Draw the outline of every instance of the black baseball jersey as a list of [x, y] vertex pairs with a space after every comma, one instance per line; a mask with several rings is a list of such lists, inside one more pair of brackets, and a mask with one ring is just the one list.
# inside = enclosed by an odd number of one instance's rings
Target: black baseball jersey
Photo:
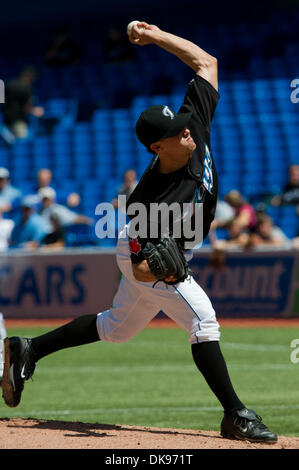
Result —
[[[208, 233], [215, 214], [218, 190], [217, 175], [210, 144], [210, 126], [219, 97], [219, 93], [210, 83], [200, 76], [196, 75], [190, 82], [181, 107], [178, 113], [193, 112], [192, 116], [188, 126], [196, 146], [191, 158], [186, 166], [172, 173], [165, 174], [159, 173], [159, 156], [155, 156], [141, 178], [136, 188], [129, 198], [127, 204], [128, 217], [134, 219], [134, 214], [130, 214], [129, 208], [134, 203], [142, 203], [147, 209], [149, 214], [152, 203], [165, 204], [179, 203], [182, 208], [184, 204], [203, 203], [202, 234], [204, 239]], [[148, 233], [146, 237], [130, 237], [129, 240], [132, 262], [137, 263], [143, 260], [142, 249], [147, 241], [155, 241]], [[182, 229], [180, 240], [183, 247], [186, 240]], [[156, 239], [166, 234], [159, 233]], [[171, 221], [168, 232], [172, 232]]]

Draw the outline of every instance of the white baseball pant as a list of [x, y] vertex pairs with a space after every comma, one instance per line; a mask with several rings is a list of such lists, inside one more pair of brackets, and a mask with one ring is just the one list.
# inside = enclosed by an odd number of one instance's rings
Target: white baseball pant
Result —
[[107, 342], [124, 342], [131, 339], [144, 329], [147, 325], [161, 310], [182, 328], [189, 333], [190, 344], [211, 341], [219, 341], [220, 337], [219, 325], [216, 319], [216, 315], [210, 300], [204, 291], [195, 281], [192, 276], [184, 281], [173, 286], [169, 286], [160, 281], [153, 289], [151, 282], [140, 282], [135, 279], [132, 270], [129, 246], [127, 237], [123, 238], [119, 237], [116, 251], [117, 261], [122, 277], [111, 308], [98, 314], [97, 319], [97, 328], [100, 340]]

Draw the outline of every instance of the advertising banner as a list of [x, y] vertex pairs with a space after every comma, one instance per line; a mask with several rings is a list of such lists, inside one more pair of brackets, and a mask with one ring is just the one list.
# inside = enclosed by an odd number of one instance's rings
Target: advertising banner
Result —
[[119, 272], [114, 253], [95, 251], [87, 252], [79, 251], [46, 254], [40, 253], [23, 254], [11, 253], [0, 256], [0, 311], [7, 317], [27, 318], [68, 317], [74, 317], [80, 315], [100, 312], [110, 307], [119, 282]]
[[296, 258], [293, 252], [268, 252], [232, 253], [226, 254], [224, 264], [216, 268], [212, 264], [210, 255], [197, 253], [192, 260], [190, 265], [196, 280], [206, 292], [210, 298], [216, 311], [218, 317], [282, 317], [291, 316], [296, 313], [293, 308], [294, 278], [295, 274]]
[[[110, 307], [119, 284], [120, 276], [114, 250], [107, 251], [95, 250], [71, 250], [58, 253], [36, 253], [12, 252], [0, 255], [0, 310], [5, 317], [18, 318], [60, 318], [100, 312]], [[217, 267], [212, 263], [211, 252], [198, 250], [189, 264], [194, 277], [209, 296], [216, 311], [217, 317], [299, 317], [299, 253], [290, 251], [280, 252], [252, 252], [248, 253], [234, 252], [226, 253], [224, 263]]]

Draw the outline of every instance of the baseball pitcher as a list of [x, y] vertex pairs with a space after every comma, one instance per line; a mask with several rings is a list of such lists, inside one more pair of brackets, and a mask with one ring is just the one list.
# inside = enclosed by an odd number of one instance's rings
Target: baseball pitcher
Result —
[[[194, 76], [188, 85], [181, 108], [177, 113], [164, 102], [143, 111], [136, 124], [136, 136], [151, 154], [151, 161], [127, 203], [127, 211], [130, 221], [119, 235], [116, 254], [122, 276], [119, 287], [110, 309], [93, 315], [84, 315], [61, 327], [35, 338], [12, 337], [4, 340], [5, 359], [2, 384], [4, 401], [13, 408], [19, 404], [25, 381], [32, 376], [37, 362], [44, 357], [59, 350], [97, 341], [108, 342], [121, 342], [128, 341], [140, 332], [161, 310], [189, 334], [193, 360], [209, 386], [223, 407], [224, 413], [220, 428], [222, 437], [249, 440], [255, 442], [275, 443], [278, 437], [264, 425], [260, 416], [245, 406], [235, 392], [219, 344], [220, 336], [219, 325], [210, 299], [193, 278], [188, 266], [194, 246], [206, 237], [214, 217], [217, 199], [217, 175], [210, 142], [210, 126], [219, 99], [217, 69], [217, 60], [194, 43], [164, 31], [145, 22], [137, 22], [129, 32], [129, 40], [137, 46], [155, 45], [174, 55], [194, 71]], [[135, 207], [144, 207], [143, 217], [138, 228], [134, 218]], [[158, 206], [162, 208], [160, 216], [155, 218], [152, 210]], [[169, 207], [175, 207], [176, 211], [169, 211]]]

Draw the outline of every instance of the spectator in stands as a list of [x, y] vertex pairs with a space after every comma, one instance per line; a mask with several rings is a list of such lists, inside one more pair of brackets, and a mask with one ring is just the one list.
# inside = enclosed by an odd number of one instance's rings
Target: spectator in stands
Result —
[[9, 128], [16, 138], [26, 138], [28, 135], [28, 128], [29, 116], [30, 114], [40, 118], [44, 115], [44, 109], [39, 106], [34, 106], [33, 101], [33, 85], [37, 77], [36, 70], [32, 67], [26, 67], [17, 78], [7, 83], [5, 90], [5, 102], [3, 105], [3, 120], [5, 125]]
[[[133, 169], [128, 169], [124, 174], [123, 179], [123, 183], [118, 189], [118, 196], [125, 196], [127, 201], [129, 197], [132, 193], [138, 184], [136, 171]], [[113, 206], [119, 210], [126, 212], [126, 209], [125, 204], [120, 203], [120, 207], [119, 204], [118, 197], [116, 197], [112, 202]]]
[[[53, 178], [53, 175], [51, 170], [47, 168], [42, 168], [38, 171], [37, 178], [37, 191], [42, 188], [47, 187], [51, 187], [54, 189], [52, 182]], [[80, 205], [81, 199], [79, 194], [75, 192], [71, 192], [73, 193], [68, 194], [66, 200], [66, 201], [62, 197], [63, 202], [66, 202], [67, 206], [71, 208], [77, 207]]]
[[121, 212], [124, 216], [122, 217], [115, 217], [115, 222], [118, 231], [121, 231], [126, 223], [129, 221], [128, 217], [126, 214], [126, 203], [129, 197], [132, 193], [138, 184], [136, 171], [133, 169], [129, 169], [124, 173], [123, 178], [123, 183], [119, 187], [117, 191], [117, 197], [112, 200], [112, 204], [118, 212], [118, 216]]
[[33, 196], [27, 196], [22, 199], [21, 206], [21, 216], [20, 220], [16, 223], [12, 231], [9, 244], [13, 248], [18, 248], [35, 249], [39, 247], [42, 240], [46, 234], [46, 227], [42, 218], [39, 214], [36, 213], [36, 198]]
[[37, 177], [37, 188], [38, 190], [44, 187], [48, 187], [51, 186], [52, 180], [52, 173], [50, 169], [45, 168], [41, 168], [38, 172]]
[[273, 221], [271, 217], [266, 214], [259, 214], [257, 224], [253, 231], [250, 235], [250, 242], [251, 246], [261, 246], [263, 245], [280, 247], [284, 246], [288, 244], [289, 240], [285, 235], [282, 230], [278, 227], [273, 225]]
[[238, 218], [234, 218], [227, 223], [224, 227], [227, 233], [227, 239], [221, 239], [215, 240], [212, 244], [214, 249], [221, 249], [223, 250], [231, 248], [247, 248], [249, 244], [250, 240], [250, 235], [248, 230], [240, 223]]
[[71, 192], [67, 197], [66, 203], [69, 208], [75, 208], [79, 207], [81, 202], [81, 198], [79, 194], [75, 192]]
[[104, 63], [110, 63], [119, 64], [130, 61], [135, 61], [136, 57], [134, 48], [131, 43], [127, 41], [126, 32], [122, 28], [117, 25], [111, 25], [108, 31], [105, 45], [104, 50]]
[[42, 242], [42, 246], [47, 249], [63, 249], [65, 246], [65, 233], [63, 227], [60, 225], [59, 220], [56, 214], [53, 214], [50, 216], [50, 220], [52, 224], [52, 232], [47, 234], [43, 239]]
[[46, 225], [46, 229], [47, 233], [53, 233], [57, 228], [55, 222], [53, 225], [53, 216], [55, 216], [55, 220], [59, 225], [59, 226], [64, 228], [71, 225], [78, 224], [86, 224], [90, 225], [94, 222], [92, 219], [85, 216], [77, 213], [71, 210], [67, 207], [63, 205], [56, 203], [56, 192], [53, 188], [49, 187], [45, 187], [40, 189], [38, 193], [40, 197], [42, 207], [40, 213]]
[[8, 213], [19, 206], [20, 201], [22, 193], [19, 189], [11, 185], [10, 180], [10, 174], [7, 168], [1, 167], [0, 170], [0, 211]]
[[57, 67], [72, 65], [76, 65], [80, 63], [82, 52], [81, 47], [72, 40], [68, 27], [64, 25], [57, 30], [56, 35], [52, 41], [47, 48], [46, 53], [46, 61], [47, 65]]
[[2, 211], [0, 209], [0, 252], [6, 251], [8, 247], [8, 243], [14, 226], [14, 221], [11, 219], [4, 219], [2, 215]]
[[[210, 237], [209, 237], [212, 249], [210, 256], [210, 263], [214, 268], [219, 269], [226, 265], [226, 252], [231, 249], [245, 250], [250, 248], [250, 235], [248, 230], [241, 226], [237, 219], [233, 216], [225, 205], [220, 205], [221, 208], [219, 213], [220, 225], [215, 227], [222, 229], [221, 234], [217, 234], [215, 229]], [[225, 210], [222, 212], [223, 207]]]
[[214, 244], [214, 242], [217, 238], [217, 229], [220, 228], [224, 228], [230, 221], [234, 219], [235, 215], [235, 213], [233, 209], [226, 201], [222, 200], [218, 200], [216, 210], [215, 217], [211, 225], [209, 236], [210, 243]]
[[289, 167], [289, 178], [287, 183], [283, 190], [282, 194], [274, 196], [271, 201], [272, 205], [277, 206], [289, 204], [299, 204], [299, 165], [294, 164]]
[[233, 208], [234, 212], [234, 218], [241, 228], [247, 229], [251, 229], [256, 226], [257, 220], [256, 213], [253, 207], [248, 203], [245, 200], [242, 196], [239, 191], [235, 190], [231, 190], [225, 197], [225, 201]]
[[226, 201], [220, 200], [218, 200], [216, 209], [215, 218], [216, 226], [219, 227], [223, 227], [235, 217], [235, 213], [233, 209], [230, 204], [229, 205]]

